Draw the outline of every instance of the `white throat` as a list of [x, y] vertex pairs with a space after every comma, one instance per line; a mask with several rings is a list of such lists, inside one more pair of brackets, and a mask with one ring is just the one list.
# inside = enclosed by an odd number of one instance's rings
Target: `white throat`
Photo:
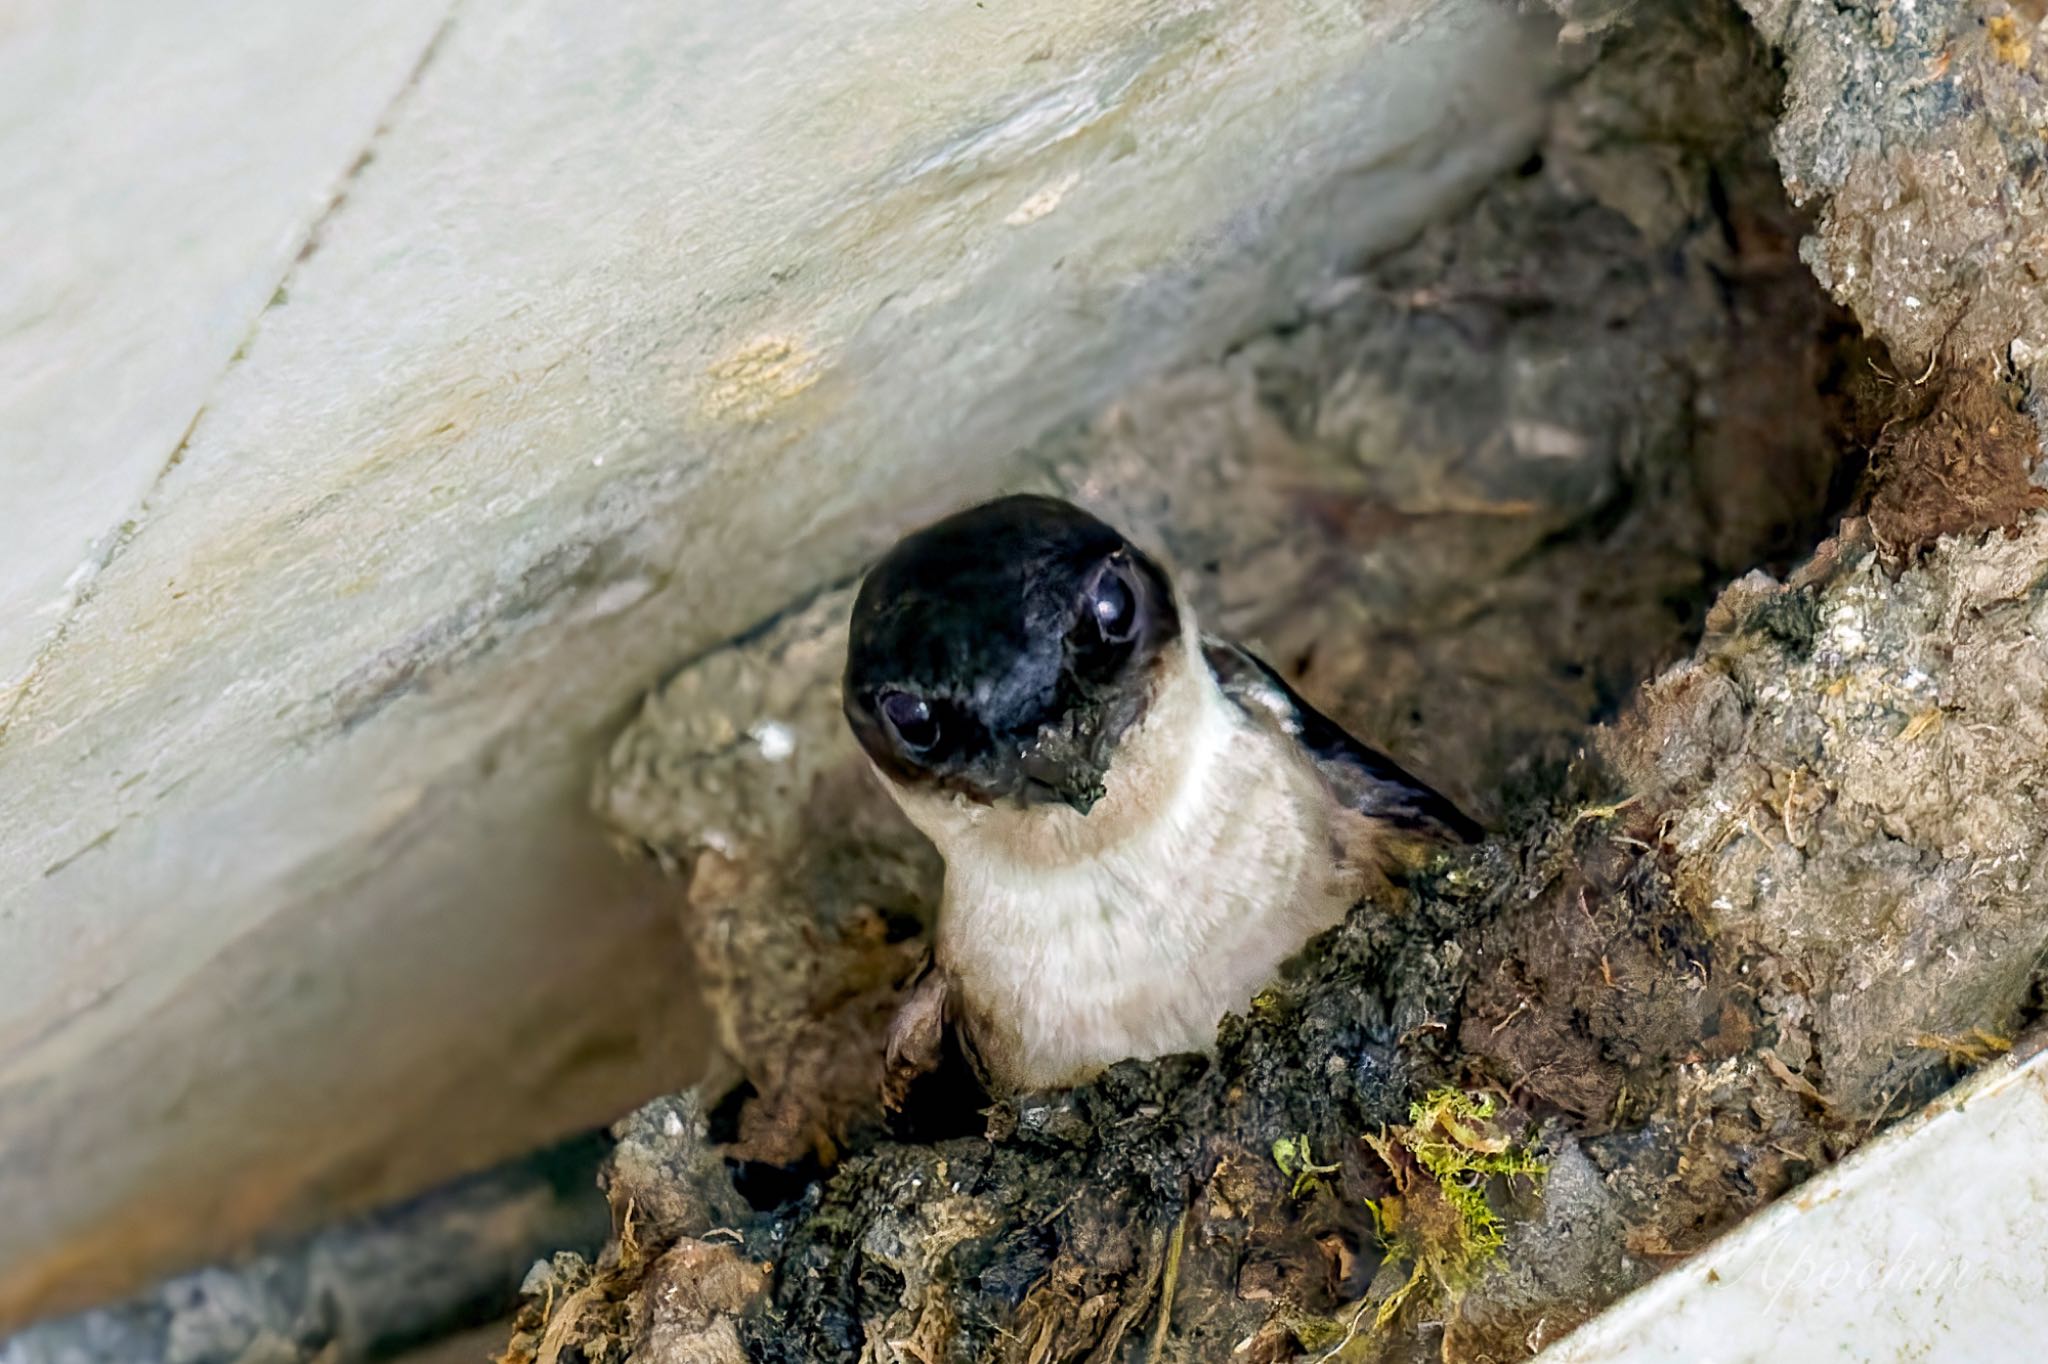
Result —
[[1240, 1008], [1309, 937], [1341, 920], [1360, 888], [1334, 851], [1329, 797], [1305, 756], [1285, 737], [1250, 720], [1216, 687], [1190, 623], [1181, 649], [1162, 666], [1148, 710], [1119, 743], [1101, 798], [1087, 816], [1062, 806], [992, 806], [889, 784], [901, 807], [941, 850], [948, 866], [938, 934], [938, 963], [953, 975], [967, 1024], [999, 1083], [1024, 1089], [1077, 1083], [1119, 1059], [1208, 1049], [1222, 1014]]

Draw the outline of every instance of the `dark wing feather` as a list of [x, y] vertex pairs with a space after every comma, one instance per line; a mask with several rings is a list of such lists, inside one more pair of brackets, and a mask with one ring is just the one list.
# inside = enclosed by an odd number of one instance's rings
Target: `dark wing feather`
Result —
[[1225, 695], [1254, 718], [1276, 720], [1310, 756], [1339, 801], [1354, 812], [1419, 836], [1447, 842], [1471, 842], [1483, 837], [1484, 830], [1449, 800], [1384, 755], [1368, 747], [1301, 698], [1267, 663], [1238, 645], [1204, 635], [1204, 657]]

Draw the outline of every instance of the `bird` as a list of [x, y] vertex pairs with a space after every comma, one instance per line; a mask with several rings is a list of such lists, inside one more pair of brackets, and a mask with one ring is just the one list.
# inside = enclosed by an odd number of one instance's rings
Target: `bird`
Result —
[[1419, 854], [1479, 839], [1482, 828], [1444, 796], [1310, 706], [1267, 664], [1239, 645], [1204, 634], [1163, 564], [1096, 516], [1061, 498], [1019, 493], [963, 509], [904, 537], [866, 572], [852, 607], [841, 703], [854, 737], [894, 802], [941, 853], [945, 870], [931, 955], [890, 1028], [884, 1098], [896, 1105], [953, 1034], [991, 1094], [1078, 1086], [1121, 1060], [1212, 1050], [1220, 1019], [1247, 1006], [1281, 965]]

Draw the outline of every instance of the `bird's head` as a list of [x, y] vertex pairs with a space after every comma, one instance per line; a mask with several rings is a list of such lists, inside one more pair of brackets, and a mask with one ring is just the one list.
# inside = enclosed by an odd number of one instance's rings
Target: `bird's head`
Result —
[[980, 805], [1064, 805], [1085, 815], [1100, 797], [1119, 741], [1143, 717], [1157, 672], [1185, 649], [1180, 611], [1165, 571], [1110, 526], [1063, 500], [1019, 494], [969, 508], [904, 538], [867, 573], [854, 606], [841, 700], [854, 734], [879, 771], [902, 792], [944, 793]]

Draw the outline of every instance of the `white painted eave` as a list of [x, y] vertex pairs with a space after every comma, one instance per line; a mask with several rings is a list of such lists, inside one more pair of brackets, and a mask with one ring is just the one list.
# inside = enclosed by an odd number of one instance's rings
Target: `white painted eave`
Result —
[[1733, 1231], [1698, 1256], [1650, 1283], [1539, 1356], [1543, 1364], [1744, 1364], [1748, 1361], [1838, 1361], [1842, 1364], [1889, 1364], [1910, 1360], [1998, 1364], [2048, 1359], [2048, 1053], [2005, 1058]]

